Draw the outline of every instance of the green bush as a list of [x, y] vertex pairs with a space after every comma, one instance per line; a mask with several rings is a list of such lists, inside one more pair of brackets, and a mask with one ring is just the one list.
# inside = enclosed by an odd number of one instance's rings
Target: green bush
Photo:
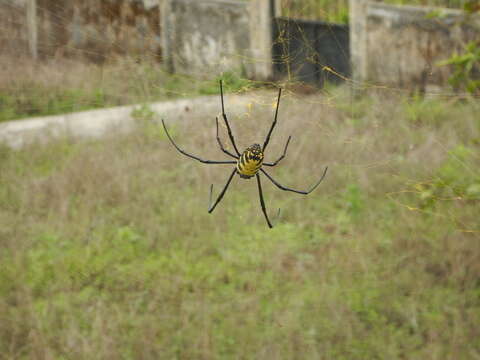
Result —
[[480, 41], [470, 41], [465, 47], [465, 51], [459, 54], [455, 54], [449, 59], [440, 63], [441, 66], [452, 65], [454, 69], [454, 71], [449, 80], [450, 84], [457, 90], [463, 90], [473, 95], [480, 95]]

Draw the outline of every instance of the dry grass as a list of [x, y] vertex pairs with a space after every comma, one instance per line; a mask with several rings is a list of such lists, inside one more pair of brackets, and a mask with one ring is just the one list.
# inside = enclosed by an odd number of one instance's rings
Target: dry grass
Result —
[[[88, 64], [73, 60], [53, 58], [47, 61], [37, 62], [22, 57], [16, 58], [6, 55], [0, 55], [0, 121], [36, 116], [52, 115], [75, 111], [121, 105], [144, 103], [172, 98], [183, 97], [212, 93], [212, 85], [217, 82], [211, 78], [203, 80], [199, 78], [193, 79], [188, 76], [169, 74], [162, 70], [161, 64], [150, 62], [146, 60], [140, 63], [130, 58], [123, 58], [114, 59], [102, 65]], [[231, 75], [231, 85], [242, 86], [241, 80]]]
[[[478, 213], [480, 193], [478, 103], [409, 99], [383, 91], [351, 99], [348, 89], [339, 88], [322, 95], [298, 96], [287, 91], [267, 159], [278, 156], [289, 133], [294, 135], [289, 152], [277, 170], [270, 171], [280, 182], [301, 188], [309, 186], [328, 163], [330, 170], [326, 181], [308, 198], [282, 192], [264, 181], [264, 190], [270, 214], [282, 207], [281, 223], [269, 231], [261, 214], [254, 182], [235, 178], [225, 198], [212, 215], [206, 213], [209, 183], [214, 183], [217, 192], [227, 178], [228, 166], [209, 167], [177, 155], [158, 125], [140, 125], [136, 133], [99, 142], [73, 143], [67, 141], [16, 151], [0, 150], [0, 358], [59, 359], [165, 358], [352, 359], [473, 359], [480, 356], [480, 264]], [[241, 148], [262, 139], [272, 118], [275, 93], [265, 92], [239, 117], [230, 117]], [[188, 123], [176, 124], [168, 118], [177, 141], [185, 148], [209, 158], [224, 158], [216, 147], [212, 121], [192, 116]]]
[[[348, 23], [348, 12], [349, 0], [344, 0], [281, 0], [281, 14], [288, 17], [315, 20], [321, 20], [336, 23]], [[458, 8], [462, 9], [467, 2], [472, 0], [382, 0], [383, 2], [396, 5], [432, 6], [443, 7]]]
[[464, 5], [472, 0], [383, 0], [384, 2], [393, 4], [402, 5], [430, 6], [438, 7], [442, 7], [455, 8], [463, 9]]

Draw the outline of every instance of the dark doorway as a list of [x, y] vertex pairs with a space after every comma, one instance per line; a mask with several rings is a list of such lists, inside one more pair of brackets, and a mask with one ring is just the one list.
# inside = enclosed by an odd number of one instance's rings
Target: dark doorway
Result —
[[279, 17], [273, 20], [273, 56], [275, 77], [278, 79], [287, 77], [291, 79], [316, 85], [321, 87], [326, 81], [337, 83], [343, 81], [344, 77], [350, 76], [349, 29], [347, 25], [335, 24], [318, 21], [303, 20]]

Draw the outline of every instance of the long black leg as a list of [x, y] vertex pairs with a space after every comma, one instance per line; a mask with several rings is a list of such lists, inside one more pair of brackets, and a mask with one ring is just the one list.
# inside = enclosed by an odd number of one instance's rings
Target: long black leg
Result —
[[262, 148], [263, 153], [264, 152], [270, 140], [270, 137], [275, 126], [277, 122], [277, 118], [280, 100], [282, 90], [283, 89], [279, 88], [277, 103], [274, 119], [274, 120], [268, 133]]
[[239, 158], [240, 156], [240, 154], [236, 145], [230, 126], [228, 122], [227, 117], [225, 113], [224, 106], [223, 91], [223, 87], [222, 80], [220, 80], [221, 103], [222, 109], [222, 116], [224, 120], [227, 127], [228, 134], [236, 153], [238, 156]]
[[228, 188], [228, 187], [234, 176], [237, 170], [236, 171], [236, 167], [232, 172], [225, 185], [223, 189], [217, 198], [214, 204], [212, 206], [211, 201], [213, 189], [213, 185], [211, 185], [210, 192], [210, 206], [208, 210], [209, 213], [212, 213], [215, 208], [219, 202], [220, 202]]
[[224, 148], [224, 147], [221, 141], [219, 136], [219, 132], [218, 117], [216, 117], [216, 135], [217, 141], [219, 145], [221, 150], [226, 154], [236, 159], [238, 159], [238, 156], [235, 155], [230, 152]]
[[198, 157], [194, 155], [188, 153], [178, 147], [169, 134], [163, 119], [162, 118], [162, 123], [166, 134], [168, 138], [175, 148], [181, 153], [186, 156], [194, 159], [206, 164], [236, 164], [236, 161], [219, 161], [205, 160]]
[[291, 139], [291, 137], [290, 135], [285, 146], [283, 153], [275, 162], [271, 163], [263, 163], [263, 165], [272, 167], [275, 166], [285, 157], [288, 146]]
[[289, 191], [301, 194], [306, 195], [312, 192], [322, 181], [327, 173], [328, 167], [326, 167], [323, 174], [317, 183], [312, 186], [308, 191], [304, 191], [292, 189], [284, 186], [279, 183], [275, 180], [266, 172], [262, 169], [260, 169], [267, 177], [272, 183], [282, 190], [287, 191]]
[[260, 177], [258, 173], [256, 175], [259, 193], [260, 202], [263, 214], [264, 214], [266, 220], [269, 227], [269, 228], [273, 228], [273, 227], [269, 219], [267, 214], [262, 190]]

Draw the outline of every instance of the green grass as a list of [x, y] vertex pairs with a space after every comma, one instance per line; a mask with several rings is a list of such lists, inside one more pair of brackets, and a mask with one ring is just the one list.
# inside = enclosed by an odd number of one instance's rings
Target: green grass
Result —
[[[25, 60], [16, 60], [6, 57], [1, 57], [0, 82], [0, 122], [28, 117], [54, 115], [99, 108], [158, 101], [175, 98], [188, 97], [204, 94], [216, 94], [218, 90], [218, 80], [195, 78], [185, 75], [171, 74], [162, 70], [161, 64], [146, 62], [139, 64], [131, 60], [118, 60], [104, 65], [86, 64], [64, 60], [59, 60], [42, 63], [36, 63]], [[227, 72], [221, 75], [225, 82], [225, 91], [246, 91], [254, 85], [242, 77], [239, 72]]]
[[[315, 20], [319, 19], [327, 22], [348, 24], [348, 0], [281, 0], [281, 10], [282, 16]], [[442, 7], [458, 8], [462, 9], [467, 2], [474, 3], [472, 0], [383, 0], [383, 2], [395, 5], [437, 6]]]
[[281, 10], [282, 16], [285, 16], [295, 18], [318, 19], [334, 23], [348, 23], [348, 0], [333, 1], [329, 0], [281, 0]]
[[[254, 182], [235, 178], [227, 195], [212, 215], [206, 212], [209, 184], [214, 182], [216, 194], [226, 180], [229, 166], [208, 167], [177, 154], [158, 126], [142, 127], [131, 135], [90, 142], [59, 141], [18, 151], [0, 148], [0, 355], [6, 359], [111, 359], [115, 358], [150, 359], [471, 359], [480, 356], [480, 229], [478, 222], [480, 199], [480, 127], [478, 102], [451, 101], [447, 108], [444, 100], [399, 97], [395, 94], [370, 92], [352, 103], [345, 88], [332, 89], [328, 98], [318, 95], [298, 97], [286, 90], [267, 160], [278, 156], [288, 134], [294, 135], [286, 159], [270, 173], [282, 183], [306, 189], [327, 164], [331, 167], [324, 183], [307, 198], [280, 191], [264, 180], [265, 199], [271, 216], [281, 207], [281, 222], [270, 231], [261, 214]], [[275, 92], [256, 95], [256, 102], [241, 116], [229, 117], [241, 148], [263, 136], [271, 121]], [[216, 146], [211, 122], [192, 116], [175, 127], [174, 137], [186, 149], [209, 158], [223, 158]], [[448, 116], [442, 111], [429, 116], [433, 108], [446, 108]]]
[[472, 3], [475, 1], [469, 0], [383, 0], [384, 2], [399, 5], [408, 5], [427, 6], [446, 7], [463, 9], [464, 5], [469, 2]]

